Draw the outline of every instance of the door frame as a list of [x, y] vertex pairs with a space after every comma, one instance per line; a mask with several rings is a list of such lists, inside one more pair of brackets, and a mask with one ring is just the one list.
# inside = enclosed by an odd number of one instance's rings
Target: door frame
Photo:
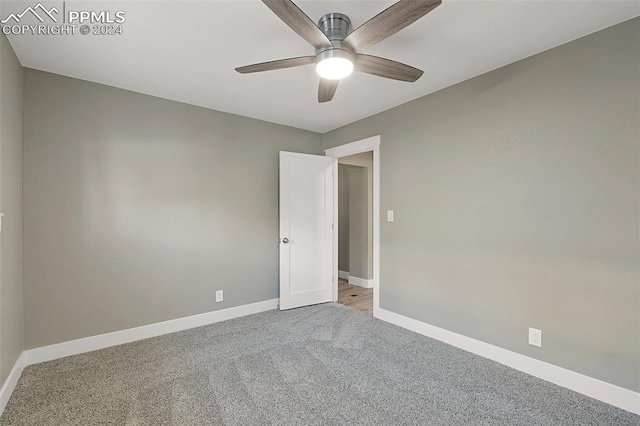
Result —
[[[347, 156], [364, 152], [373, 152], [373, 157], [373, 269], [373, 317], [379, 317], [380, 305], [379, 301], [380, 253], [380, 147], [381, 139], [379, 134], [368, 138], [349, 143], [325, 150], [325, 156], [329, 156], [337, 159]], [[333, 234], [334, 251], [333, 255], [334, 261], [334, 301], [338, 300], [338, 164], [337, 160], [334, 164], [334, 225]]]

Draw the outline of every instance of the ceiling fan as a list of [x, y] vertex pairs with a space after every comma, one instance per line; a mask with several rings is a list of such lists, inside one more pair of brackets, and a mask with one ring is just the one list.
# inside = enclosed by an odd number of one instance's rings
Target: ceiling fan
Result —
[[316, 63], [316, 71], [320, 77], [318, 99], [320, 103], [331, 101], [336, 91], [339, 80], [349, 75], [354, 70], [382, 77], [403, 81], [414, 82], [421, 77], [423, 71], [405, 64], [383, 58], [360, 53], [365, 49], [387, 38], [416, 21], [441, 4], [441, 0], [400, 0], [356, 29], [352, 31], [349, 17], [340, 13], [330, 13], [321, 17], [317, 25], [299, 8], [290, 0], [262, 0], [278, 17], [315, 48], [315, 55], [276, 60], [239, 67], [234, 70], [243, 74], [289, 68]]

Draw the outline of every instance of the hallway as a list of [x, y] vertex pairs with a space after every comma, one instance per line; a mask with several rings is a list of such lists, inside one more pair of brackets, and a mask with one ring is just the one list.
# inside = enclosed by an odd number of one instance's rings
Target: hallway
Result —
[[339, 278], [339, 292], [338, 303], [356, 309], [369, 315], [373, 315], [373, 289], [368, 289], [350, 284]]

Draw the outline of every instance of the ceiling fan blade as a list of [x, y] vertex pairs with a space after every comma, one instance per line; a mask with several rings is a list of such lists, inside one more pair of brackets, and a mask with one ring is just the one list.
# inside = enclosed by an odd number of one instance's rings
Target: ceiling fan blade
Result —
[[385, 39], [401, 30], [416, 21], [441, 4], [442, 0], [401, 0], [369, 20], [355, 30], [344, 39], [345, 42], [358, 52]]
[[236, 71], [242, 74], [282, 69], [306, 65], [314, 63], [316, 59], [315, 56], [306, 56], [302, 57], [299, 57], [277, 60], [249, 65], [235, 68]]
[[297, 6], [291, 0], [262, 0], [264, 4], [268, 7], [285, 23], [309, 43], [316, 48], [327, 48], [332, 47], [332, 43], [311, 19]]
[[357, 56], [354, 66], [355, 70], [385, 78], [409, 82], [414, 82], [422, 76], [423, 72], [424, 71], [405, 64], [384, 58], [368, 55], [361, 54]]
[[318, 91], [318, 102], [321, 103], [328, 102], [332, 100], [337, 89], [338, 84], [339, 80], [333, 80], [321, 78], [320, 81]]

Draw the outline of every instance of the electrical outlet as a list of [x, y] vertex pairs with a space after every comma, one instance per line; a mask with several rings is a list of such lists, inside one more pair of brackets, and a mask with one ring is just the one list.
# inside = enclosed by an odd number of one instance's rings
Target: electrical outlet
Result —
[[542, 347], [542, 331], [537, 329], [531, 328], [529, 328], [528, 343], [534, 346], [541, 347]]
[[216, 291], [216, 302], [222, 302], [223, 300], [223, 290], [220, 290]]

